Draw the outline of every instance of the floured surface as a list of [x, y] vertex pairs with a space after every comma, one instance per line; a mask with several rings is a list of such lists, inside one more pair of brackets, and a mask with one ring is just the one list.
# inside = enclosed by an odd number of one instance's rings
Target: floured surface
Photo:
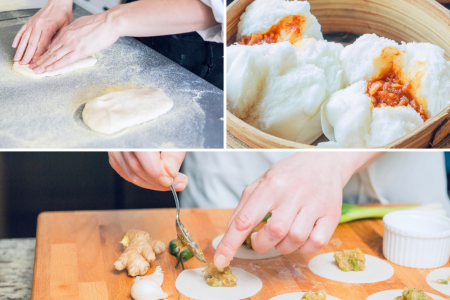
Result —
[[387, 280], [394, 275], [394, 269], [390, 264], [376, 257], [366, 254], [366, 269], [363, 271], [353, 271], [345, 272], [339, 269], [333, 256], [334, 252], [330, 252], [317, 256], [310, 260], [308, 267], [312, 272], [322, 277], [336, 281], [348, 283], [373, 283]]
[[[234, 257], [236, 258], [245, 259], [266, 259], [276, 257], [281, 255], [281, 254], [277, 252], [274, 248], [272, 248], [268, 251], [264, 253], [259, 253], [253, 250], [254, 249], [249, 249], [244, 245], [242, 245], [238, 250], [235, 255]], [[216, 250], [218, 245], [225, 235], [223, 234], [218, 236], [212, 241], [212, 245]]]
[[90, 56], [79, 60], [71, 64], [54, 71], [49, 72], [49, 71], [40, 74], [36, 74], [33, 70], [29, 68], [29, 64], [27, 65], [22, 65], [18, 62], [14, 62], [13, 67], [14, 72], [27, 77], [40, 79], [39, 78], [56, 76], [67, 73], [90, 67], [92, 67], [96, 64], [97, 60], [94, 56]]
[[[88, 68], [53, 77], [46, 77], [38, 80], [21, 76], [12, 71], [13, 58], [15, 51], [11, 46], [15, 35], [25, 20], [0, 21], [0, 115], [0, 148], [157, 148], [168, 144], [173, 148], [219, 148], [223, 147], [223, 102], [223, 92], [132, 38], [122, 38], [109, 48], [98, 54], [99, 60], [94, 68]], [[174, 106], [170, 112], [154, 120], [130, 128], [113, 135], [108, 136], [92, 131], [82, 122], [81, 115], [82, 109], [87, 101], [113, 91], [117, 91], [132, 88], [161, 89], [174, 102]]]
[[[396, 296], [397, 297], [402, 295], [403, 290], [386, 290], [388, 291], [384, 291], [376, 293], [368, 297], [366, 300], [394, 300]], [[446, 300], [446, 299], [436, 295], [434, 295], [425, 291], [426, 294], [431, 297], [435, 300]]]
[[426, 280], [429, 286], [434, 289], [446, 295], [450, 296], [450, 285], [440, 284], [431, 281], [437, 281], [435, 280], [443, 279], [447, 280], [450, 275], [450, 268], [440, 268], [435, 270], [434, 270], [428, 274]]
[[[306, 292], [298, 292], [296, 293], [290, 293], [277, 296], [270, 299], [271, 300], [300, 300]], [[327, 300], [341, 300], [341, 299], [328, 295], [326, 297]]]
[[236, 300], [248, 298], [254, 295], [260, 291], [262, 287], [262, 281], [254, 275], [240, 268], [231, 267], [234, 275], [238, 278], [237, 285], [234, 287], [212, 287], [208, 285], [206, 280], [201, 273], [206, 268], [202, 268], [192, 269], [187, 269], [180, 273], [175, 283], [177, 290], [185, 296], [198, 300]]

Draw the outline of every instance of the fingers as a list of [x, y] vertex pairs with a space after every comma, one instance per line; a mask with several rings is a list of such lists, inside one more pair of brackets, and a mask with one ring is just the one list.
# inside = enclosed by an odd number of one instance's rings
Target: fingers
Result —
[[262, 253], [269, 251], [272, 247], [276, 246], [279, 242], [283, 240], [288, 233], [298, 213], [298, 208], [296, 208], [294, 201], [288, 201], [284, 200], [286, 201], [281, 202], [279, 206], [272, 210], [272, 216], [268, 220], [266, 225], [260, 230], [256, 233], [252, 234], [251, 239], [252, 244], [252, 248], [256, 251]]
[[27, 24], [29, 24], [27, 23], [25, 24], [24, 24], [16, 35], [13, 42], [12, 46], [13, 48], [17, 48], [18, 45], [21, 40], [23, 34], [27, 28]]
[[161, 152], [161, 159], [165, 168], [166, 171], [173, 177], [175, 177], [178, 173], [185, 156], [186, 152], [167, 152], [163, 151], [165, 152]]
[[300, 251], [306, 254], [311, 254], [316, 252], [320, 250], [327, 245], [331, 237], [339, 222], [339, 215], [328, 215], [321, 218], [317, 221], [311, 234], [306, 242], [300, 249]]
[[186, 187], [187, 186], [189, 181], [188, 176], [184, 175], [186, 174], [178, 173], [173, 180], [173, 184], [176, 191], [183, 191]]
[[31, 29], [27, 29], [23, 34], [21, 38], [14, 57], [14, 61], [19, 62], [22, 58], [28, 43], [31, 33]]
[[[40, 59], [36, 62], [37, 67], [33, 70], [36, 74], [40, 74], [49, 71], [53, 71], [71, 63], [70, 61], [74, 60], [74, 62], [79, 55], [75, 52], [70, 52], [70, 48], [65, 46], [55, 50], [56, 46], [48, 49]], [[72, 55], [67, 55], [70, 53]]]
[[[150, 181], [154, 181], [164, 187], [168, 188], [173, 182], [173, 178], [167, 173], [161, 160], [161, 156], [160, 152], [156, 151], [157, 152], [135, 152], [134, 154], [137, 159], [142, 167], [141, 170], [138, 165], [135, 166], [132, 161], [129, 162], [132, 170], [136, 172], [141, 172], [137, 174]], [[127, 154], [124, 155], [128, 156]], [[133, 168], [136, 167], [136, 169]]]
[[241, 196], [241, 198], [230, 219], [228, 222], [227, 226], [227, 230], [237, 215], [241, 210], [242, 208], [258, 186], [261, 180], [257, 179], [250, 185], [245, 188]]
[[216, 267], [221, 268], [227, 266], [234, 256], [238, 248], [240, 247], [251, 231], [265, 216], [270, 209], [271, 201], [264, 201], [264, 198], [273, 197], [273, 193], [265, 186], [259, 186], [252, 194], [230, 225], [225, 234], [222, 240], [217, 247], [214, 263]]
[[53, 30], [46, 30], [42, 31], [40, 39], [34, 55], [32, 59], [30, 67], [32, 68], [36, 67], [35, 63], [46, 51], [51, 42], [52, 38], [54, 34]]
[[[303, 208], [296, 216], [293, 222], [287, 235], [275, 248], [279, 253], [284, 254], [288, 254], [298, 249], [305, 244], [311, 233], [314, 227], [317, 218], [316, 214], [315, 214], [306, 208]], [[252, 244], [253, 246], [253, 239]]]
[[141, 186], [145, 185], [145, 181], [132, 171], [126, 160], [125, 161], [124, 153], [120, 152], [109, 152], [109, 160], [110, 164], [117, 173], [126, 180], [139, 186]]
[[20, 63], [23, 64], [29, 64], [31, 60], [35, 54], [40, 38], [41, 34], [41, 30], [35, 29], [34, 29], [32, 33], [28, 42], [26, 50], [23, 58]]

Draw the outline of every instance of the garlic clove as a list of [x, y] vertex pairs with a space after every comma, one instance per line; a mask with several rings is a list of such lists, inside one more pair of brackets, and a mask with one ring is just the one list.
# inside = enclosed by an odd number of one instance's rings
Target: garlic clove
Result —
[[164, 293], [161, 287], [156, 283], [150, 280], [138, 280], [138, 281], [134, 283], [131, 289], [131, 295], [133, 299], [138, 300], [159, 300], [164, 299], [168, 297], [168, 294]]
[[149, 280], [154, 282], [160, 286], [162, 285], [164, 277], [162, 269], [160, 266], [157, 266], [157, 267], [154, 273], [150, 275], [144, 276], [136, 276], [136, 279], [135, 277], [134, 282], [137, 282], [141, 280]]

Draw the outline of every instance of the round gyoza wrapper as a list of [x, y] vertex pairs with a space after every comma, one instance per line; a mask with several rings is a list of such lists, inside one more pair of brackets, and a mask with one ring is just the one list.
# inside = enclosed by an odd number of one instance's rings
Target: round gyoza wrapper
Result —
[[[307, 293], [303, 292], [296, 292], [294, 293], [290, 293], [279, 295], [268, 300], [300, 300], [303, 295]], [[341, 299], [328, 295], [326, 297], [327, 300], [341, 300]]]
[[342, 72], [339, 60], [339, 54], [343, 47], [335, 43], [307, 39], [292, 45], [288, 42], [250, 46], [234, 45], [228, 47], [227, 56], [227, 107], [235, 115], [250, 124], [272, 135], [289, 140], [310, 144], [322, 134], [320, 119], [320, 107], [327, 97], [342, 87]]
[[450, 296], [450, 285], [438, 284], [439, 283], [431, 282], [441, 279], [447, 279], [450, 275], [450, 268], [441, 268], [434, 270], [427, 275], [426, 280], [429, 286], [434, 289], [446, 295]]
[[254, 295], [260, 291], [262, 287], [262, 281], [256, 276], [242, 269], [232, 267], [233, 274], [237, 276], [237, 285], [234, 287], [212, 287], [207, 284], [206, 278], [203, 277], [202, 272], [205, 268], [187, 269], [182, 271], [176, 280], [175, 286], [179, 292], [188, 297], [198, 300], [238, 300], [248, 298]]
[[[402, 295], [403, 290], [386, 290], [388, 291], [384, 291], [373, 294], [369, 296], [366, 300], [390, 300]], [[446, 300], [446, 299], [436, 295], [426, 292], [424, 292], [435, 300]]]
[[323, 36], [321, 32], [321, 25], [318, 23], [317, 18], [310, 13], [310, 4], [306, 1], [264, 0], [256, 0], [248, 6], [242, 15], [238, 24], [237, 39], [238, 40], [245, 36], [248, 36], [254, 33], [261, 33], [267, 31], [272, 26], [276, 24], [284, 17], [290, 15], [300, 15], [306, 17], [306, 23], [302, 31], [302, 38], [312, 37], [318, 40], [323, 40]]
[[334, 252], [319, 255], [310, 260], [307, 267], [315, 274], [328, 279], [340, 282], [351, 283], [371, 283], [384, 281], [390, 278], [394, 275], [394, 269], [390, 264], [379, 258], [369, 255], [365, 255], [366, 261], [366, 267], [364, 271], [353, 271], [345, 272], [340, 270], [334, 258]]
[[[276, 251], [275, 248], [272, 248], [268, 251], [264, 253], [259, 253], [252, 249], [248, 249], [245, 245], [241, 245], [238, 249], [235, 255], [234, 256], [235, 258], [246, 259], [256, 259], [254, 260], [263, 259], [267, 259], [277, 257], [281, 255], [281, 254]], [[212, 245], [214, 249], [217, 249], [217, 247], [220, 242], [223, 238], [225, 234], [222, 234], [218, 236], [212, 241]]]

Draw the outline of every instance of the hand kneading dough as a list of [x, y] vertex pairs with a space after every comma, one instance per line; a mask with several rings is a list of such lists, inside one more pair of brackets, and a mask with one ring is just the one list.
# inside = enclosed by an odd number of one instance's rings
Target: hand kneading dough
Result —
[[40, 78], [45, 77], [54, 76], [67, 73], [81, 69], [94, 66], [96, 64], [97, 60], [95, 57], [91, 56], [86, 58], [79, 60], [74, 63], [52, 72], [47, 71], [41, 74], [36, 74], [33, 70], [29, 68], [29, 65], [22, 65], [15, 61], [13, 65], [13, 70], [17, 73], [24, 76], [35, 78]]
[[166, 113], [173, 107], [173, 103], [164, 92], [158, 90], [144, 89], [131, 89], [121, 91], [113, 92], [91, 100], [87, 102], [83, 111], [82, 115], [84, 123], [93, 130], [105, 134], [112, 134], [128, 127], [146, 122]]

